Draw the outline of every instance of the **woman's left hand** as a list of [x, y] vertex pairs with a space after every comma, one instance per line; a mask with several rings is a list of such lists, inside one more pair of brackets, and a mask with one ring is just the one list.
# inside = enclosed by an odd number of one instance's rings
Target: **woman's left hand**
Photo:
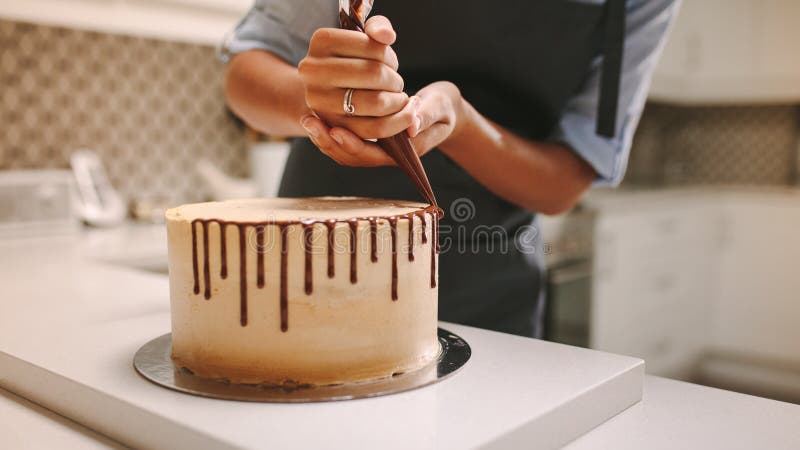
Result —
[[[456, 133], [463, 124], [463, 102], [459, 89], [452, 83], [442, 81], [427, 86], [410, 99], [415, 105], [415, 120], [407, 130], [417, 152], [421, 156], [440, 145]], [[330, 128], [316, 116], [307, 115], [300, 121], [311, 139], [320, 150], [342, 165], [366, 167], [375, 166], [395, 165], [394, 160], [385, 153], [376, 143], [362, 140], [350, 130], [339, 127]]]

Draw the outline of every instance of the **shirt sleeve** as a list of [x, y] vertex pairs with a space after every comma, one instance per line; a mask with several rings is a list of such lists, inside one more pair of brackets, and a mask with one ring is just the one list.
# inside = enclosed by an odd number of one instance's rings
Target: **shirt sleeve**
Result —
[[596, 58], [591, 67], [588, 79], [582, 90], [568, 102], [552, 140], [561, 142], [569, 146], [595, 169], [598, 175], [595, 185], [606, 186], [615, 186], [619, 184], [625, 173], [632, 140], [643, 109], [656, 63], [665, 43], [669, 28], [677, 12], [681, 0], [639, 0], [629, 2], [626, 20], [626, 31], [615, 137], [607, 138], [596, 134], [596, 127], [602, 65], [602, 57]]
[[289, 63], [296, 66], [306, 54], [311, 36], [318, 29], [324, 27], [337, 27], [338, 20], [337, 13], [338, 4], [330, 0], [256, 0], [253, 7], [232, 31], [227, 34], [219, 48], [219, 56], [225, 62], [233, 55], [250, 50], [258, 49], [272, 52]]

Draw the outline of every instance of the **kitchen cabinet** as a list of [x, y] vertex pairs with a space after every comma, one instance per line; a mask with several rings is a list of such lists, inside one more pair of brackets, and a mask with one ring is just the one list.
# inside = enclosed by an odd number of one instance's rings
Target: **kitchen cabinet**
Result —
[[616, 192], [590, 196], [586, 203], [596, 214], [590, 329], [590, 347], [645, 358], [647, 373], [684, 379], [699, 379], [719, 386], [800, 399], [800, 328], [796, 325], [800, 314], [800, 280], [795, 269], [800, 252], [800, 191], [793, 189], [738, 190], [734, 189], [692, 189], [655, 192]]
[[766, 199], [755, 197], [728, 201], [722, 206], [727, 223], [718, 262], [719, 268], [718, 293], [711, 316], [709, 346], [719, 353], [747, 359], [753, 355], [789, 366], [800, 367], [800, 278], [796, 272], [800, 255], [800, 240], [797, 235], [800, 228], [800, 202], [796, 199]]
[[651, 99], [665, 102], [711, 104], [736, 103], [792, 103], [800, 100], [800, 60], [797, 56], [797, 44], [800, 40], [800, 27], [796, 27], [800, 14], [800, 2], [793, 0], [683, 0], [682, 7], [654, 75], [650, 95]]
[[707, 281], [713, 277], [714, 268], [711, 259], [717, 242], [712, 237], [714, 220], [713, 213], [698, 205], [667, 207], [621, 214], [609, 214], [599, 213], [595, 233], [595, 263], [590, 340], [592, 348], [638, 356], [646, 360], [648, 373], [684, 378], [691, 372], [704, 344], [709, 292], [712, 287]]
[[217, 45], [227, 32], [232, 29], [252, 4], [252, 0], [24, 0], [26, 1], [0, 1], [0, 18], [118, 34], [138, 36], [208, 45]]

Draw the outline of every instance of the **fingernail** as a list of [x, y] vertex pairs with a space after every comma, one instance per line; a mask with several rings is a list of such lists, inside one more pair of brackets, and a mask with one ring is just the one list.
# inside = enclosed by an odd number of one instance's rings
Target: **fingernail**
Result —
[[420, 117], [415, 115], [414, 120], [414, 122], [410, 133], [409, 133], [412, 138], [417, 136], [420, 130], [421, 126], [421, 119]]
[[330, 133], [332, 139], [340, 145], [343, 145], [344, 140], [340, 133], [334, 131]]
[[319, 133], [318, 129], [314, 126], [312, 125], [311, 120], [310, 118], [306, 118], [301, 121], [302, 128], [303, 127], [309, 135], [315, 138], [319, 138]]

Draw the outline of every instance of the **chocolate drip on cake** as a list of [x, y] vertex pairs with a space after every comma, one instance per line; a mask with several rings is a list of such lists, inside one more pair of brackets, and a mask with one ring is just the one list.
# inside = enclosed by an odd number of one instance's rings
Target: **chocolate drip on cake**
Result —
[[327, 251], [327, 272], [328, 278], [334, 278], [335, 274], [335, 264], [334, 256], [336, 247], [335, 238], [335, 228], [336, 222], [331, 220], [324, 223], [327, 229], [328, 244]]
[[308, 295], [312, 294], [313, 290], [313, 268], [312, 264], [313, 252], [313, 223], [303, 223], [304, 242], [305, 262], [305, 293]]
[[431, 288], [435, 288], [437, 286], [436, 273], [436, 256], [438, 252], [438, 215], [434, 214], [432, 217], [431, 232], [432, 236], [431, 241], [431, 278], [430, 280]]
[[371, 249], [371, 260], [374, 264], [378, 261], [377, 252], [377, 218], [369, 218], [370, 233]]
[[[313, 291], [313, 226], [318, 223], [324, 224], [327, 231], [327, 271], [329, 279], [334, 277], [336, 241], [335, 236], [336, 224], [345, 220], [326, 220], [239, 222], [214, 219], [196, 219], [191, 222], [192, 244], [193, 291], [196, 296], [200, 293], [200, 281], [197, 225], [202, 228], [204, 297], [210, 300], [212, 296], [210, 262], [210, 223], [219, 224], [221, 265], [220, 278], [227, 279], [227, 257], [226, 228], [229, 224], [237, 227], [239, 246], [240, 322], [242, 327], [248, 325], [247, 250], [247, 231], [249, 226], [255, 230], [257, 250], [256, 255], [257, 286], [262, 289], [265, 285], [265, 269], [264, 253], [266, 249], [265, 235], [267, 226], [278, 226], [280, 236], [280, 306], [281, 330], [286, 332], [288, 328], [288, 285], [287, 281], [288, 249], [287, 234], [292, 226], [302, 226], [305, 260], [305, 292], [310, 295]], [[408, 260], [414, 262], [414, 217], [420, 217], [422, 229], [422, 244], [427, 243], [427, 215], [431, 216], [431, 288], [436, 287], [436, 256], [440, 250], [438, 221], [443, 212], [438, 207], [430, 206], [424, 210], [386, 218], [371, 217], [347, 219], [350, 238], [350, 280], [352, 284], [357, 283], [358, 226], [360, 222], [367, 221], [369, 225], [371, 261], [377, 263], [378, 229], [378, 220], [388, 222], [391, 235], [391, 300], [398, 301], [398, 247], [397, 224], [399, 220], [408, 220]]]
[[421, 221], [422, 237], [422, 241], [420, 241], [424, 244], [427, 243], [428, 239], [427, 240], [426, 230], [427, 218], [425, 212], [420, 212], [419, 215]]
[[415, 258], [414, 255], [414, 215], [409, 215], [408, 219], [409, 223], [408, 234], [408, 261], [413, 262]]
[[220, 245], [221, 263], [220, 276], [223, 280], [227, 279], [228, 274], [227, 265], [227, 245], [226, 230], [227, 224], [223, 223], [217, 222], [220, 228]]
[[357, 283], [357, 234], [358, 220], [350, 220], [348, 222], [350, 233], [350, 280], [351, 284]]
[[237, 226], [239, 238], [240, 268], [240, 322], [242, 326], [246, 326], [248, 321], [247, 318], [247, 290], [246, 251], [245, 238], [246, 224], [238, 223]]
[[265, 280], [264, 253], [264, 242], [265, 226], [259, 226], [255, 228], [256, 232], [257, 268], [257, 288], [263, 288], [265, 284]]
[[288, 297], [287, 274], [287, 262], [288, 258], [287, 239], [288, 226], [285, 224], [281, 224], [280, 227], [281, 252], [280, 283], [280, 305], [281, 327], [282, 332], [286, 332], [288, 329]]
[[209, 237], [208, 228], [209, 222], [202, 222], [203, 236], [203, 256], [204, 262], [203, 266], [204, 286], [204, 296], [207, 301], [211, 298], [210, 273], [209, 242]]
[[197, 221], [191, 222], [192, 246], [192, 256], [193, 278], [194, 282], [193, 291], [195, 295], [199, 294], [200, 290], [199, 283], [198, 263], [197, 248], [197, 236], [196, 229]]
[[[395, 301], [398, 299], [397, 286], [398, 288], [397, 245], [397, 217], [389, 217], [389, 221], [391, 233], [391, 241], [392, 261], [391, 268], [392, 272], [391, 295], [392, 300]], [[413, 215], [408, 218], [409, 222], [409, 226], [413, 226]]]

